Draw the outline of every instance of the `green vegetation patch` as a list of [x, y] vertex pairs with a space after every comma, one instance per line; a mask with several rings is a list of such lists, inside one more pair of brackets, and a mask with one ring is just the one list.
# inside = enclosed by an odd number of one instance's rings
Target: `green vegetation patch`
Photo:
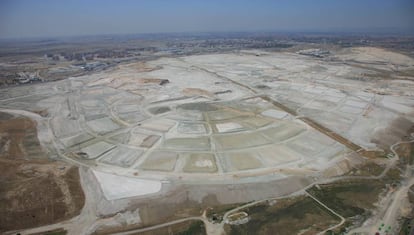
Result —
[[276, 204], [270, 205], [267, 203], [262, 203], [242, 210], [248, 214], [250, 219], [248, 223], [239, 225], [226, 225], [225, 228], [226, 232], [231, 235], [240, 234], [265, 234], [284, 235], [297, 234], [301, 232], [304, 234], [315, 234], [339, 222], [339, 218], [329, 212], [310, 197], [298, 197], [297, 198], [278, 200]]
[[313, 187], [307, 191], [337, 213], [346, 218], [349, 218], [358, 215], [367, 214], [369, 209], [374, 207], [373, 203], [377, 201], [380, 193], [384, 190], [385, 185], [382, 181], [376, 180], [355, 180], [351, 181], [346, 181], [325, 185], [321, 185], [319, 190], [317, 187]]
[[215, 223], [218, 223], [222, 221], [223, 217], [226, 212], [238, 207], [242, 206], [245, 203], [233, 203], [235, 204], [231, 204], [219, 205], [209, 208], [206, 213], [207, 218], [211, 221]]
[[398, 154], [399, 155], [401, 164], [406, 165], [410, 165], [414, 164], [414, 142], [410, 143], [403, 143], [397, 146], [396, 151]]
[[408, 235], [413, 234], [410, 232], [414, 232], [414, 219], [412, 218], [404, 218], [404, 221], [402, 225], [400, 230], [399, 235]]
[[348, 175], [357, 176], [377, 176], [381, 174], [384, 171], [385, 167], [384, 165], [380, 165], [372, 162], [369, 162], [367, 163], [352, 169], [348, 174]]

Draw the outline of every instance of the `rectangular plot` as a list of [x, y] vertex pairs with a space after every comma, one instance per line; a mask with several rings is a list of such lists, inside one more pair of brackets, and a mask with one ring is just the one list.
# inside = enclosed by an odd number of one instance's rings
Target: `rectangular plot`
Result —
[[326, 148], [335, 143], [335, 141], [325, 135], [321, 134], [321, 133], [314, 130], [312, 130], [307, 133], [287, 143], [287, 146], [300, 154], [305, 156], [310, 157], [322, 151]]
[[146, 129], [158, 131], [162, 132], [166, 132], [170, 130], [175, 124], [175, 122], [170, 120], [164, 119], [160, 120], [150, 120], [142, 124], [141, 127]]
[[296, 161], [301, 160], [302, 156], [286, 147], [281, 145], [273, 145], [261, 149], [260, 148], [259, 153], [263, 162], [268, 166], [276, 166], [278, 165]]
[[120, 128], [120, 126], [113, 122], [110, 118], [106, 117], [104, 118], [98, 119], [86, 122], [87, 125], [95, 132], [99, 134], [104, 134], [109, 132], [114, 131]]
[[282, 119], [289, 116], [289, 114], [284, 111], [280, 110], [273, 109], [269, 109], [262, 112], [262, 115], [273, 118], [278, 119]]
[[147, 148], [149, 148], [153, 146], [160, 138], [160, 136], [154, 135], [150, 135], [148, 136], [144, 139], [143, 140], [141, 144], [140, 143], [140, 147]]
[[217, 167], [214, 154], [206, 153], [194, 153], [192, 154], [184, 155], [185, 161], [185, 165], [183, 169], [184, 172], [205, 173], [210, 173], [217, 172]]
[[264, 135], [276, 142], [278, 142], [286, 140], [295, 136], [298, 135], [306, 130], [307, 129], [303, 126], [295, 123], [286, 123], [279, 126], [267, 129], [261, 132], [264, 134]]
[[140, 110], [141, 105], [133, 104], [122, 104], [124, 105], [120, 105], [116, 106], [116, 111], [119, 113], [126, 113], [138, 111]]
[[86, 133], [80, 133], [80, 134], [73, 136], [62, 139], [59, 140], [67, 147], [70, 147], [75, 145], [83, 143], [93, 138], [94, 137]]
[[203, 114], [202, 112], [194, 111], [189, 111], [179, 110], [181, 111], [177, 114], [173, 114], [170, 116], [174, 119], [182, 120], [193, 121], [203, 121], [204, 119]]
[[144, 163], [139, 166], [139, 168], [146, 170], [167, 171], [173, 171], [175, 167], [178, 158], [178, 154], [173, 152], [161, 151], [155, 151], [150, 154], [144, 162]]
[[98, 157], [104, 153], [110, 150], [115, 147], [114, 145], [103, 141], [101, 141], [96, 143], [95, 143], [86, 147], [82, 148], [81, 151], [82, 152], [87, 154], [87, 156], [84, 156], [88, 159], [94, 159]]
[[351, 106], [358, 108], [361, 108], [362, 109], [366, 107], [367, 106], [367, 102], [359, 100], [351, 99], [350, 99], [346, 101], [345, 104]]
[[134, 123], [142, 121], [146, 119], [147, 117], [146, 115], [138, 111], [137, 112], [123, 113], [119, 113], [118, 116], [121, 119], [129, 123]]
[[117, 147], [106, 153], [99, 159], [99, 161], [104, 163], [111, 164], [123, 167], [128, 167], [132, 165], [138, 158], [143, 152], [142, 150], [133, 149], [121, 146], [122, 147]]
[[243, 126], [238, 123], [234, 122], [228, 122], [224, 123], [219, 123], [215, 124], [216, 128], [217, 129], [219, 133], [230, 132], [234, 132], [243, 130]]
[[218, 111], [212, 111], [208, 112], [208, 116], [210, 120], [221, 120], [230, 119], [242, 116], [244, 116], [238, 112], [235, 112], [227, 110], [220, 110]]
[[245, 148], [263, 145], [271, 143], [265, 138], [257, 133], [240, 133], [236, 134], [230, 134], [213, 136], [216, 144], [216, 147], [220, 150], [236, 149], [241, 148]]
[[169, 149], [184, 150], [210, 150], [210, 141], [208, 137], [199, 137], [195, 138], [173, 138], [165, 140], [164, 145], [164, 147]]
[[338, 110], [341, 112], [352, 114], [358, 114], [363, 112], [365, 110], [362, 108], [346, 105], [345, 105], [343, 106]]
[[182, 133], [191, 134], [205, 134], [206, 132], [206, 128], [204, 124], [200, 123], [182, 122], [178, 124], [178, 132]]
[[326, 149], [317, 155], [318, 160], [323, 162], [327, 162], [337, 156], [346, 152], [346, 147], [340, 144], [337, 144]]
[[235, 153], [228, 153], [224, 154], [225, 160], [227, 161], [228, 169], [225, 170], [232, 171], [238, 171], [242, 170], [255, 169], [263, 167], [263, 166], [262, 162], [258, 159], [256, 154], [248, 152], [239, 152]]
[[264, 117], [249, 117], [241, 119], [241, 122], [246, 125], [255, 128], [260, 128], [270, 124], [274, 121]]
[[79, 123], [78, 120], [74, 120], [60, 116], [56, 116], [58, 117], [54, 117], [51, 121], [51, 125], [54, 133], [56, 137], [61, 138], [67, 137], [75, 135], [80, 132], [81, 132], [81, 128]]

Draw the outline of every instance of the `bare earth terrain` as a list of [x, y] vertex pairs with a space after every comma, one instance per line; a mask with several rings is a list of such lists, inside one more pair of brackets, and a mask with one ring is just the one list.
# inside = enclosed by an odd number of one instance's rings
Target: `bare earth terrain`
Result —
[[54, 230], [70, 234], [349, 234], [396, 234], [403, 227], [401, 218], [413, 218], [408, 197], [412, 183], [414, 107], [414, 59], [397, 52], [374, 47], [335, 48], [326, 53], [314, 45], [305, 49], [277, 51], [251, 50], [159, 58], [144, 62], [129, 61], [102, 71], [96, 71], [62, 80], [0, 89], [0, 231], [9, 234], [35, 234]]
[[25, 117], [9, 115], [5, 113], [1, 113], [0, 127], [1, 139], [2, 143], [1, 147], [0, 162], [1, 187], [0, 196], [0, 214], [2, 215], [0, 221], [0, 231], [5, 231], [38, 226], [64, 220], [70, 218], [79, 213], [84, 203], [84, 196], [79, 181], [78, 167], [62, 162], [51, 162], [47, 160], [44, 152], [39, 144], [36, 133], [36, 123]]

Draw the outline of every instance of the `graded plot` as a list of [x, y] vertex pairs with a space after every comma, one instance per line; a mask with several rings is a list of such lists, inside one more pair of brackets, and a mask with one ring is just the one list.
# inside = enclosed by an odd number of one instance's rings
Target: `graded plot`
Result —
[[303, 105], [303, 103], [296, 101], [291, 100], [289, 97], [283, 96], [278, 97], [272, 96], [272, 97], [280, 103], [292, 110], [296, 110], [302, 107]]
[[119, 113], [117, 114], [118, 118], [119, 118], [124, 121], [131, 124], [139, 122], [144, 120], [148, 118], [148, 116], [143, 113], [139, 111], [134, 111], [136, 112], [124, 113]]
[[103, 100], [97, 99], [85, 99], [83, 96], [81, 100], [80, 99], [80, 104], [85, 108], [87, 109], [92, 108], [90, 109], [97, 108], [104, 108], [105, 106], [103, 102]]
[[266, 108], [270, 106], [271, 108], [271, 104], [267, 103], [267, 102], [260, 98], [254, 97], [256, 98], [250, 98], [246, 100], [240, 101], [228, 101], [220, 103], [221, 108], [225, 109], [229, 109], [238, 110], [241, 112], [252, 113], [258, 112], [261, 108], [262, 109]]
[[307, 167], [310, 167], [316, 169], [321, 170], [330, 166], [333, 161], [331, 160], [337, 159], [341, 157], [349, 152], [343, 145], [339, 144], [334, 145], [324, 149], [323, 151], [319, 153], [313, 158], [307, 159]]
[[27, 95], [27, 93], [21, 95], [23, 96], [6, 102], [4, 101], [3, 100], [1, 105], [5, 108], [16, 109], [16, 108], [29, 111], [35, 111], [39, 109], [35, 104], [42, 101], [42, 100], [47, 99], [51, 96], [47, 95]]
[[344, 100], [345, 95], [341, 96], [326, 95], [326, 93], [323, 97], [324, 100], [335, 103], [339, 103], [343, 98]]
[[119, 94], [121, 93], [117, 90], [113, 88], [108, 87], [104, 86], [106, 87], [100, 88], [103, 90], [102, 95], [103, 98], [102, 99], [108, 104], [110, 104], [118, 100], [125, 95], [121, 94]]
[[296, 136], [307, 130], [307, 128], [303, 125], [297, 123], [291, 122], [288, 123], [286, 122], [278, 126], [269, 128], [260, 132], [270, 139], [275, 142], [281, 142]]
[[333, 88], [329, 88], [325, 91], [324, 96], [330, 96], [340, 98], [345, 98], [346, 96], [346, 94], [337, 89]]
[[127, 140], [126, 139], [126, 144], [135, 146], [140, 147], [149, 148], [153, 146], [160, 138], [160, 136], [137, 132], [138, 131], [134, 131], [130, 133]]
[[324, 150], [315, 156], [319, 161], [326, 162], [331, 160], [337, 156], [342, 154], [348, 151], [348, 150], [344, 145], [337, 143], [333, 145], [324, 149]]
[[115, 148], [104, 154], [100, 157], [99, 162], [116, 165], [122, 167], [128, 167], [132, 165], [142, 154], [143, 152], [142, 150], [134, 149], [122, 146], [119, 146]]
[[337, 104], [332, 102], [326, 101], [316, 100], [316, 99], [309, 103], [308, 103], [302, 107], [305, 107], [309, 109], [325, 110], [329, 110], [334, 108], [338, 105]]
[[156, 135], [148, 135], [147, 137], [143, 139], [141, 144], [138, 146], [145, 148], [151, 148], [160, 138], [160, 136]]
[[[359, 91], [361, 90], [354, 92], [353, 95], [354, 95], [360, 100], [362, 100], [368, 102], [372, 100], [374, 98], [375, 94], [363, 91]], [[392, 97], [387, 97], [390, 98]]]
[[142, 124], [141, 127], [146, 129], [151, 130], [162, 132], [167, 132], [176, 124], [174, 121], [166, 119], [151, 119]]
[[240, 118], [240, 122], [245, 125], [243, 126], [248, 126], [255, 129], [264, 127], [271, 124], [275, 123], [275, 120], [272, 120], [269, 118], [258, 116], [251, 116], [241, 119]]
[[204, 102], [201, 102], [197, 103], [188, 103], [182, 104], [176, 107], [180, 110], [180, 112], [184, 111], [188, 111], [195, 112], [195, 111], [202, 112], [209, 112], [218, 110], [218, 108], [216, 105]]
[[329, 146], [333, 144], [338, 143], [337, 141], [328, 136], [322, 132], [319, 131], [315, 129], [309, 129], [305, 136], [307, 136], [311, 139], [313, 139], [317, 141], [319, 143], [326, 146]]
[[336, 142], [325, 135], [324, 135], [314, 130], [310, 130], [310, 131], [287, 143], [287, 146], [304, 156], [312, 156], [322, 151], [327, 147], [335, 143]]
[[293, 151], [289, 148], [283, 145], [271, 145], [262, 148], [258, 150], [259, 155], [260, 153], [261, 158], [265, 165], [266, 166], [276, 166], [301, 160], [303, 156]]
[[192, 111], [178, 110], [179, 112], [172, 114], [171, 113], [169, 117], [176, 120], [189, 121], [203, 121], [204, 119], [203, 113], [201, 112], [196, 111]]
[[102, 106], [104, 107], [89, 107], [87, 108], [83, 107], [81, 108], [82, 112], [85, 117], [86, 121], [87, 120], [97, 119], [104, 116], [107, 116], [107, 111], [106, 107]]
[[153, 107], [148, 110], [151, 114], [156, 115], [157, 115], [169, 112], [171, 111], [170, 107], [166, 106], [161, 106], [157, 107]]
[[109, 139], [112, 141], [117, 142], [115, 143], [127, 144], [130, 138], [130, 133], [120, 133], [122, 134], [118, 134], [110, 137]]
[[208, 112], [207, 115], [210, 120], [215, 121], [231, 119], [243, 116], [248, 116], [246, 113], [242, 112], [238, 112], [230, 110], [220, 109], [220, 110]]
[[241, 149], [258, 146], [269, 144], [271, 143], [271, 142], [257, 132], [253, 132], [255, 133], [242, 133], [230, 134], [216, 135], [213, 137], [216, 145], [217, 149], [222, 150], [237, 149]]
[[75, 135], [83, 130], [82, 129], [78, 121], [79, 120], [75, 120], [68, 118], [66, 118], [61, 116], [57, 116], [52, 119], [50, 123], [53, 130], [54, 135], [58, 138], [63, 138]]
[[253, 169], [262, 168], [263, 166], [262, 162], [259, 159], [256, 153], [244, 151], [242, 152], [236, 152], [226, 153], [222, 154], [222, 156], [226, 162], [226, 166], [227, 166], [225, 170], [229, 172], [236, 171]]
[[121, 105], [116, 105], [115, 107], [115, 111], [118, 113], [128, 113], [132, 112], [139, 111], [141, 107], [141, 105], [135, 104], [119, 104]]
[[312, 86], [308, 86], [302, 91], [309, 93], [319, 95], [323, 94], [327, 89], [322, 87]]
[[290, 116], [287, 112], [280, 110], [273, 109], [269, 109], [264, 111], [263, 110], [262, 115], [263, 115], [267, 117], [273, 118], [276, 119], [282, 119], [286, 118]]
[[95, 143], [94, 143], [88, 146], [82, 148], [80, 152], [82, 153], [81, 155], [82, 157], [91, 160], [89, 159], [94, 159], [100, 156], [110, 150], [116, 147], [115, 146], [115, 145], [102, 141], [99, 142]]
[[176, 138], [166, 139], [163, 144], [164, 147], [168, 149], [177, 150], [188, 150], [205, 151], [210, 150], [210, 139], [207, 137], [196, 137], [192, 138]]
[[[315, 96], [314, 94], [310, 94], [305, 92], [299, 91], [296, 93], [297, 92], [293, 92], [293, 94], [291, 89], [289, 89], [285, 91], [286, 93], [286, 97], [285, 95], [286, 100], [290, 100], [293, 102], [303, 105], [307, 103], [315, 98]], [[299, 94], [301, 95], [298, 95]]]
[[86, 122], [87, 126], [94, 132], [99, 134], [103, 134], [111, 132], [116, 130], [120, 128], [120, 126], [114, 122], [108, 117], [104, 117], [106, 118], [102, 118], [89, 121]]
[[150, 154], [149, 155], [145, 161], [138, 167], [141, 169], [147, 170], [164, 171], [173, 171], [175, 167], [178, 158], [178, 154], [174, 152], [164, 151], [155, 151]]
[[[36, 106], [43, 109], [50, 110], [53, 108], [57, 107], [58, 104], [64, 104], [64, 103], [66, 100], [66, 98], [61, 96], [51, 96], [36, 103]], [[69, 115], [69, 109], [68, 105], [62, 105], [60, 108], [66, 112], [68, 112], [64, 114], [67, 115]], [[59, 112], [62, 114], [64, 113], [63, 112]], [[0, 102], [1, 104], [1, 100]]]
[[222, 123], [216, 123], [215, 125], [215, 129], [216, 129], [218, 133], [238, 132], [245, 130], [242, 125], [236, 122], [226, 122]]
[[102, 111], [103, 110], [100, 110], [98, 111], [102, 113], [96, 113], [94, 114], [90, 113], [86, 113], [84, 114], [84, 118], [86, 122], [91, 121], [98, 119], [102, 119], [103, 118], [108, 117], [107, 113]]
[[186, 134], [206, 134], [206, 128], [204, 124], [202, 123], [184, 122], [180, 122], [178, 125], [178, 129], [177, 127], [178, 132]]
[[350, 99], [346, 100], [345, 104], [351, 106], [363, 109], [366, 107], [368, 103], [366, 101], [362, 101], [357, 99]]
[[184, 158], [185, 164], [183, 168], [183, 171], [189, 173], [214, 173], [218, 170], [215, 159], [215, 155], [210, 153], [192, 153], [190, 154], [181, 154], [181, 157]]
[[361, 108], [348, 105], [345, 105], [341, 107], [337, 110], [340, 112], [346, 113], [349, 114], [361, 114], [364, 110], [364, 108]]
[[347, 132], [352, 125], [354, 118], [355, 117], [351, 117], [344, 115], [344, 113], [331, 112], [327, 112], [317, 116], [318, 123], [338, 133], [339, 134]]
[[301, 114], [300, 115], [308, 117], [312, 117], [320, 115], [324, 113], [327, 113], [325, 112], [329, 110], [325, 110], [315, 109], [308, 108], [304, 106], [304, 107], [301, 108], [297, 111]]
[[[396, 112], [406, 114], [413, 112], [412, 107], [414, 107], [414, 100], [413, 98], [404, 100], [402, 100], [398, 97], [392, 97], [386, 96], [385, 98], [384, 96], [380, 102], [380, 103], [382, 106], [388, 109], [394, 110]], [[412, 90], [414, 91], [414, 87]]]
[[133, 197], [142, 196], [159, 192], [162, 188], [162, 184], [160, 181], [152, 180], [139, 179], [131, 177], [121, 176], [110, 173], [106, 173], [98, 171], [92, 170], [102, 190], [103, 194], [107, 200], [114, 200]]
[[69, 137], [60, 139], [60, 140], [65, 146], [66, 147], [72, 147], [72, 146], [81, 144], [85, 142], [94, 138], [93, 136], [87, 133], [79, 133], [79, 134]]

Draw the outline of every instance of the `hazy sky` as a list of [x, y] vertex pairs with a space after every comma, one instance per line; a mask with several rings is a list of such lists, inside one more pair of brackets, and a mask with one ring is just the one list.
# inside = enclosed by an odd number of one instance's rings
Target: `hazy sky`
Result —
[[79, 35], [114, 34], [172, 32], [212, 32], [235, 31], [351, 31], [355, 30], [364, 31], [375, 31], [396, 28], [408, 32], [414, 32], [414, 0], [267, 0], [138, 0], [10, 0], [0, 0], [0, 38], [41, 37]]

